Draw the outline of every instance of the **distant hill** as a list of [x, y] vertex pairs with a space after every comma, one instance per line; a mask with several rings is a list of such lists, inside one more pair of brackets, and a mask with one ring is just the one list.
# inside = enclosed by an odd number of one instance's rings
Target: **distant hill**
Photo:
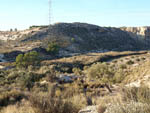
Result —
[[34, 41], [39, 40], [43, 42], [46, 40], [45, 42], [49, 41], [54, 40], [58, 41], [66, 50], [73, 52], [89, 51], [94, 50], [100, 50], [117, 51], [134, 50], [138, 50], [143, 49], [146, 47], [148, 47], [148, 45], [146, 45], [142, 42], [134, 38], [126, 31], [119, 29], [121, 28], [102, 27], [94, 25], [83, 23], [60, 23], [52, 25], [50, 27], [41, 29], [40, 31], [35, 33], [32, 35], [26, 36], [23, 40], [22, 38], [22, 42]]
[[[73, 53], [77, 53], [91, 51], [97, 51], [101, 52], [110, 51], [135, 51], [140, 50], [147, 49], [150, 47], [148, 41], [142, 41], [135, 37], [136, 34], [132, 35], [131, 34], [127, 29], [123, 28], [106, 27], [102, 27], [85, 23], [59, 23], [49, 26], [38, 26], [30, 27], [30, 29], [23, 31], [18, 31], [13, 42], [14, 46], [13, 50], [19, 50], [21, 51], [30, 50], [34, 48], [42, 47], [46, 47], [48, 42], [50, 41], [54, 41], [58, 42], [62, 49], [62, 52]], [[16, 39], [17, 35], [18, 33], [18, 39], [17, 37]]]

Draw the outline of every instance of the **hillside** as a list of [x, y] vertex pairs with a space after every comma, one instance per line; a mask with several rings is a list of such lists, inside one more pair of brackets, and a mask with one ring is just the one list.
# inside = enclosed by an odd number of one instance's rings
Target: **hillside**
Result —
[[[33, 26], [26, 30], [22, 31], [0, 32], [0, 95], [0, 113], [68, 113], [125, 113], [123, 112], [132, 113], [150, 113], [150, 70], [149, 72], [150, 64], [149, 42], [147, 28], [120, 28], [104, 27], [83, 23], [60, 23], [49, 26]], [[56, 51], [49, 51], [54, 50]]]
[[[0, 49], [2, 50], [6, 50], [13, 51], [17, 50], [26, 51], [30, 50], [34, 48], [38, 48], [39, 46], [44, 47], [46, 47], [48, 41], [54, 41], [58, 42], [62, 49], [63, 53], [77, 53], [91, 51], [97, 51], [101, 52], [112, 51], [117, 51], [136, 50], [140, 50], [149, 48], [148, 41], [145, 44], [145, 41], [138, 40], [130, 35], [128, 31], [125, 29], [116, 28], [112, 27], [102, 27], [94, 25], [83, 23], [58, 23], [47, 27], [48, 26], [43, 26], [31, 27], [30, 29], [22, 31], [14, 32], [0, 32], [0, 38], [1, 40], [5, 40], [6, 45], [5, 43]], [[10, 43], [8, 45], [7, 41], [8, 42]]]
[[[0, 113], [10, 113], [14, 112], [19, 113], [29, 112], [34, 113], [44, 113], [45, 111], [56, 110], [60, 111], [65, 110], [63, 113], [67, 113], [66, 110], [70, 110], [70, 113], [94, 113], [93, 111], [99, 111], [100, 108], [104, 111], [95, 113], [113, 113], [125, 113], [122, 111], [130, 111], [135, 110], [131, 113], [137, 113], [140, 109], [141, 113], [149, 113], [150, 92], [149, 88], [150, 86], [149, 82], [150, 74], [149, 67], [150, 69], [150, 64], [149, 53], [146, 51], [142, 51], [140, 52], [117, 52], [95, 53], [89, 53], [81, 55], [74, 56], [66, 58], [42, 61], [40, 65], [34, 66], [30, 66], [27, 68], [18, 68], [14, 66], [11, 68], [0, 70], [0, 108]], [[6, 66], [11, 65], [3, 62], [2, 66]], [[100, 77], [95, 79], [96, 75]], [[53, 111], [49, 113], [58, 113]], [[40, 108], [41, 112], [37, 112]], [[43, 105], [47, 105], [46, 107]], [[92, 107], [88, 105], [92, 105]], [[148, 110], [148, 112], [144, 112]], [[130, 108], [127, 107], [130, 106]]]
[[59, 23], [51, 26], [47, 29], [44, 29], [32, 35], [25, 37], [25, 39], [21, 40], [24, 42], [40, 40], [40, 41], [47, 40], [55, 40], [60, 41], [61, 45], [64, 45], [63, 48], [64, 46], [66, 50], [72, 52], [79, 52], [95, 50], [117, 51], [132, 50], [137, 50], [145, 48], [143, 43], [131, 37], [128, 33], [128, 32], [122, 30], [118, 28], [104, 27], [83, 23]]

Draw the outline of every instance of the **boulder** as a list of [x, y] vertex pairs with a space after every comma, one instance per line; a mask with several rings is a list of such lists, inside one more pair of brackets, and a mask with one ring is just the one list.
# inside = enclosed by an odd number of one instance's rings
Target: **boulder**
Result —
[[61, 83], [72, 83], [76, 78], [77, 80], [77, 76], [75, 75], [66, 75], [62, 74], [58, 76], [58, 82]]
[[72, 83], [73, 81], [71, 77], [66, 75], [61, 75], [60, 74], [59, 79], [58, 81], [62, 83]]

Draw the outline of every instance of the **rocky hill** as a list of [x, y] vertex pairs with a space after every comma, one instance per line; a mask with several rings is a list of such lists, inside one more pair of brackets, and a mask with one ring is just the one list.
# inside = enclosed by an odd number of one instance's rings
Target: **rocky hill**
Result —
[[[0, 32], [0, 39], [3, 40], [13, 40], [11, 46], [9, 46], [6, 43], [3, 47], [7, 45], [6, 49], [17, 50], [26, 51], [31, 50], [34, 48], [38, 48], [39, 46], [46, 47], [48, 41], [57, 41], [61, 47], [64, 54], [65, 53], [77, 53], [91, 51], [105, 52], [106, 51], [120, 51], [135, 50], [139, 50], [148, 49], [149, 47], [149, 42], [148, 40], [146, 41], [141, 38], [136, 38], [138, 33], [141, 37], [148, 37], [149, 31], [148, 33], [148, 28], [122, 28], [106, 27], [102, 27], [85, 23], [59, 23], [49, 26], [36, 26], [24, 31], [12, 32]], [[136, 40], [139, 39], [141, 40]]]

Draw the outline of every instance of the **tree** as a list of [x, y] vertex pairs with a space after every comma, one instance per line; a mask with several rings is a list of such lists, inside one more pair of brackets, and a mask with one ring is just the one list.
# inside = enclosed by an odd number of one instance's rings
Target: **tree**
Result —
[[23, 64], [23, 59], [24, 55], [23, 54], [19, 54], [16, 58], [16, 63], [18, 67], [22, 67], [23, 66], [22, 62]]
[[17, 67], [25, 67], [26, 68], [30, 65], [37, 65], [40, 61], [39, 55], [36, 51], [32, 51], [32, 52], [25, 53], [23, 56], [23, 54], [19, 54], [16, 58], [16, 63]]
[[46, 49], [47, 52], [51, 54], [55, 55], [59, 52], [59, 48], [60, 48], [56, 42], [50, 42], [49, 41], [48, 46]]
[[18, 31], [16, 27], [14, 30], [16, 33]]
[[11, 32], [14, 30], [11, 28], [10, 31]]

